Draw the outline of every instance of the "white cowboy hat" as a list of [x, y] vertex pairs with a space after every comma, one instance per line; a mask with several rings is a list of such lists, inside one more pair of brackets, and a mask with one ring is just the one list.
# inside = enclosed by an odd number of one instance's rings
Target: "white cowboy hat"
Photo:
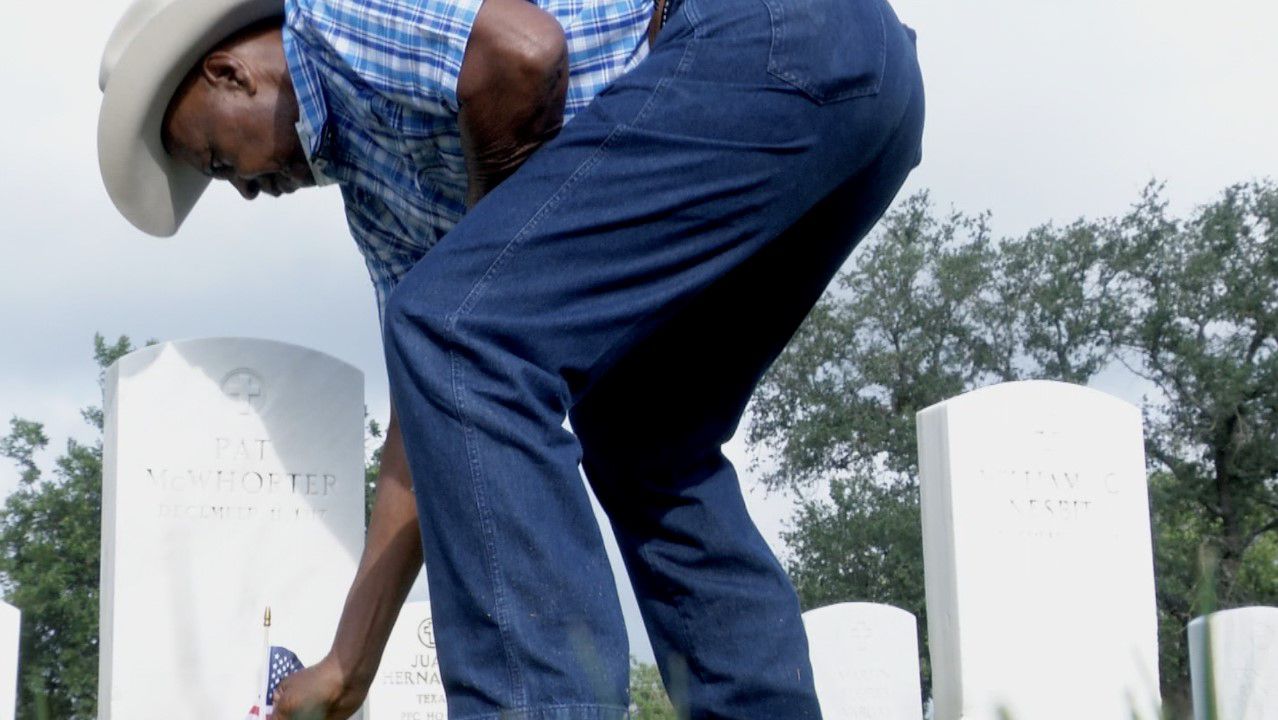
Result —
[[209, 178], [171, 158], [162, 147], [161, 123], [169, 101], [183, 78], [199, 59], [222, 40], [248, 25], [283, 13], [283, 0], [135, 0], [118, 22], [109, 39], [101, 63], [99, 82], [103, 95], [98, 124], [98, 153], [101, 176], [111, 199], [121, 214], [140, 230], [156, 236], [173, 236], [208, 184]]

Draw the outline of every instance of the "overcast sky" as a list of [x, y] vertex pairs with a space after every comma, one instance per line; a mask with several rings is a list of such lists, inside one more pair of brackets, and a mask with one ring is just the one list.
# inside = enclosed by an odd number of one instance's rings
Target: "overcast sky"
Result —
[[[386, 417], [387, 395], [373, 297], [361, 259], [345, 229], [338, 194], [329, 188], [245, 204], [229, 186], [212, 188], [176, 239], [143, 236], [117, 215], [100, 184], [95, 149], [98, 62], [105, 39], [127, 3], [122, 0], [9, 3], [0, 51], [0, 78], [6, 93], [0, 138], [0, 243], [0, 422], [17, 415], [45, 422], [57, 450], [68, 437], [92, 438], [77, 409], [100, 401], [91, 354], [92, 333], [164, 339], [238, 335], [271, 338], [313, 347], [355, 364], [365, 372], [368, 406], [375, 417]], [[937, 203], [971, 212], [991, 210], [995, 231], [1011, 235], [1043, 222], [1122, 212], [1150, 179], [1165, 180], [1174, 210], [1186, 212], [1234, 182], [1278, 175], [1278, 3], [1261, 0], [898, 0], [897, 13], [917, 30], [929, 100], [924, 160], [904, 192], [928, 187]], [[788, 510], [788, 500], [751, 491], [752, 505], [772, 542]], [[11, 467], [0, 465], [0, 496], [16, 481]], [[1105, 389], [1130, 397], [1132, 390], [1119, 384]], [[736, 458], [744, 455], [739, 439], [729, 448]]]

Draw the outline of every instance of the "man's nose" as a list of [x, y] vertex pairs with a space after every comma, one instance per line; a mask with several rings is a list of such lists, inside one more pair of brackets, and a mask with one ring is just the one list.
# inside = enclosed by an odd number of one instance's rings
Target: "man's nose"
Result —
[[256, 179], [249, 179], [238, 177], [234, 177], [229, 180], [245, 200], [252, 200], [260, 193], [260, 185]]

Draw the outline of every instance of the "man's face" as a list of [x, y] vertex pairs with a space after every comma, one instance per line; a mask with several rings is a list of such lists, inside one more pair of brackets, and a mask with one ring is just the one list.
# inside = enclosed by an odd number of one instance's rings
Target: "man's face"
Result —
[[275, 196], [316, 184], [294, 126], [298, 111], [291, 83], [277, 81], [278, 74], [252, 65], [253, 57], [243, 58], [216, 52], [203, 60], [174, 95], [164, 121], [163, 132], [165, 146], [172, 156], [212, 178], [227, 180], [248, 200], [263, 192]]

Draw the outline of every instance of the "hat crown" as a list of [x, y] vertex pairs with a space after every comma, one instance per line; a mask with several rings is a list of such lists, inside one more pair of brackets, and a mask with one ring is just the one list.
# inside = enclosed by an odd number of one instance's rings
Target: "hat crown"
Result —
[[174, 92], [194, 64], [210, 48], [242, 28], [284, 12], [285, 0], [133, 0], [111, 33], [102, 56], [99, 81], [103, 96], [98, 125], [98, 161], [106, 191], [121, 214], [139, 229], [157, 236], [173, 235], [209, 183], [209, 179], [191, 167], [174, 160], [164, 149], [161, 136], [162, 118]]
[[117, 23], [108, 40], [101, 60], [99, 72], [99, 89], [105, 91], [111, 74], [120, 58], [133, 41], [152, 19], [168, 6], [172, 4], [174, 0], [136, 0], [128, 8]]

